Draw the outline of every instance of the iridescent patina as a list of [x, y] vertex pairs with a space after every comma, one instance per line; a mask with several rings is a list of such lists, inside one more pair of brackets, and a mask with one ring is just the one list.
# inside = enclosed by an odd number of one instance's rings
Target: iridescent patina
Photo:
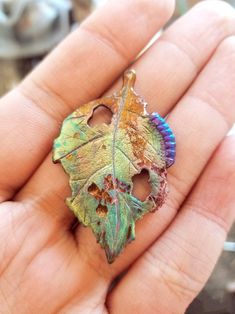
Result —
[[[167, 193], [166, 168], [174, 164], [175, 154], [175, 137], [164, 119], [156, 113], [148, 114], [146, 110], [147, 103], [133, 90], [136, 77], [135, 72], [132, 70], [125, 73], [123, 86], [121, 90], [113, 95], [98, 99], [82, 106], [66, 118], [62, 126], [61, 133], [54, 143], [53, 158], [54, 163], [60, 161], [63, 167], [70, 178], [70, 184], [72, 191], [72, 196], [66, 199], [66, 203], [83, 225], [91, 227], [99, 243], [105, 250], [108, 262], [112, 263], [125, 246], [135, 238], [135, 222], [146, 213], [156, 210], [163, 204]], [[140, 173], [144, 168], [149, 174], [149, 182], [151, 186], [151, 192], [144, 202], [132, 195], [133, 187], [132, 177]], [[87, 124], [95, 109], [101, 105], [110, 109], [113, 113], [112, 122], [108, 125], [104, 123], [91, 127]]]

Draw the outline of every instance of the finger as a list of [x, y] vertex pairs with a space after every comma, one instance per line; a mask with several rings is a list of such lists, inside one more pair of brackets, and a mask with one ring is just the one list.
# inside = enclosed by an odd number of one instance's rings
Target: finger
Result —
[[133, 313], [138, 308], [138, 312], [159, 313], [183, 313], [205, 284], [221, 252], [227, 232], [235, 218], [235, 197], [234, 193], [235, 179], [235, 137], [229, 136], [215, 154], [174, 222], [153, 246], [132, 266], [130, 270], [113, 291], [109, 297], [108, 304], [110, 313], [122, 313], [124, 309], [126, 313]]
[[[231, 8], [217, 1], [220, 5], [215, 9], [213, 0], [211, 4], [200, 4], [181, 20], [167, 30], [162, 39], [158, 42], [144, 55], [140, 59], [134, 66], [137, 71], [138, 76], [137, 83], [137, 90], [141, 90], [151, 104], [150, 110], [160, 111], [163, 115], [168, 112], [174, 101], [184, 92], [195, 77], [196, 72], [200, 71], [202, 67], [221, 40], [235, 30], [235, 19], [230, 18], [233, 14], [230, 12]], [[32, 179], [23, 189], [17, 199], [36, 199], [37, 204], [45, 204], [45, 199], [50, 212], [57, 216], [58, 214], [57, 207], [64, 210], [59, 211], [63, 222], [65, 215], [70, 220], [72, 215], [66, 214], [68, 211], [64, 203], [64, 198], [70, 194], [67, 187], [68, 178], [61, 169], [60, 165], [53, 165], [51, 162], [51, 157], [48, 157]], [[205, 50], [203, 54], [194, 54], [191, 46], [195, 45], [195, 51], [200, 51]], [[192, 58], [197, 65], [197, 71], [191, 62], [184, 61]], [[201, 41], [197, 40], [198, 33], [201, 34]], [[169, 96], [166, 96], [166, 90], [169, 90]], [[144, 91], [145, 88], [150, 95], [150, 97]], [[40, 197], [44, 200], [40, 200], [38, 191], [40, 191]], [[167, 215], [163, 220], [169, 220]], [[180, 38], [177, 43], [175, 38]], [[50, 178], [56, 178], [53, 182]], [[174, 48], [176, 44], [179, 48]], [[219, 27], [223, 30], [218, 31]], [[187, 52], [188, 57], [184, 56]], [[209, 14], [212, 18], [208, 18]], [[186, 26], [190, 24], [190, 28]]]
[[[78, 30], [72, 33], [20, 86], [1, 100], [0, 113], [0, 144], [1, 148], [0, 163], [0, 201], [11, 197], [14, 192], [23, 184], [37, 167], [49, 151], [51, 147], [53, 137], [55, 137], [62, 119], [78, 105], [97, 97], [110, 85], [135, 57], [151, 38], [164, 24], [172, 14], [174, 2], [173, 0], [147, 1], [148, 0], [128, 1], [121, 0], [109, 2], [85, 21]], [[125, 31], [122, 30], [125, 24]]]

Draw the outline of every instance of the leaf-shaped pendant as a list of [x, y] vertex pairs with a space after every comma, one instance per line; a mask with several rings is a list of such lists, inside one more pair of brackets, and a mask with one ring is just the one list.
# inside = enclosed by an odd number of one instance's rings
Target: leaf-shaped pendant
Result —
[[[132, 69], [124, 74], [124, 81], [122, 89], [111, 96], [101, 98], [86, 104], [80, 107], [64, 120], [60, 136], [54, 141], [53, 158], [54, 163], [60, 161], [66, 172], [70, 177], [70, 184], [72, 191], [72, 196], [66, 200], [68, 206], [83, 225], [91, 227], [99, 243], [105, 250], [108, 262], [112, 263], [126, 245], [135, 238], [135, 222], [146, 213], [157, 210], [164, 202], [167, 193], [166, 168], [174, 164], [175, 154], [175, 138], [171, 130], [163, 118], [156, 113], [148, 114], [146, 110], [147, 103], [133, 90], [136, 77], [135, 73]], [[138, 200], [132, 193], [133, 189], [133, 176], [140, 173], [144, 168], [149, 174], [149, 183], [152, 191], [145, 201]], [[111, 124], [102, 124], [91, 127], [87, 124], [95, 109], [100, 106], [104, 106], [110, 109], [113, 114]]]

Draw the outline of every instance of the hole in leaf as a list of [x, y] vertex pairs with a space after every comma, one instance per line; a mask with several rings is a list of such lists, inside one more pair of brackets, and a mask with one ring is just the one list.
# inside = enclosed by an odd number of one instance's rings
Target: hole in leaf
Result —
[[97, 192], [98, 188], [96, 184], [94, 183], [92, 183], [88, 188], [88, 192], [92, 194], [96, 192]]
[[97, 213], [99, 217], [103, 218], [106, 217], [108, 210], [107, 206], [106, 206], [99, 204], [97, 208], [96, 209], [96, 213]]
[[142, 201], [145, 201], [151, 192], [151, 186], [149, 182], [149, 174], [148, 170], [144, 169], [140, 172], [140, 173], [134, 176], [133, 177], [132, 182], [133, 180], [133, 186], [132, 195]]
[[113, 114], [111, 110], [105, 106], [103, 105], [101, 105], [95, 108], [91, 117], [88, 121], [88, 125], [92, 127], [96, 126], [94, 125], [99, 125], [104, 123], [108, 125], [111, 123], [112, 118]]

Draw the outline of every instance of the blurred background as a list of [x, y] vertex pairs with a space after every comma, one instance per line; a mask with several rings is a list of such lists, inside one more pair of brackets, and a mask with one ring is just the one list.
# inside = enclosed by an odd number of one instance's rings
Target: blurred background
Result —
[[[103, 4], [106, 0], [0, 0], [0, 96], [8, 91], [21, 81], [24, 76], [44, 58], [46, 54], [66, 36], [71, 31], [75, 28], [97, 7]], [[187, 314], [202, 314], [206, 313], [219, 314], [235, 314], [235, 225], [229, 235], [227, 241], [224, 246], [224, 251], [212, 275], [203, 291], [188, 309]], [[189, 10], [194, 5], [201, 1], [193, 0], [178, 0], [172, 21]], [[235, 0], [230, 0], [229, 3], [235, 7]]]

